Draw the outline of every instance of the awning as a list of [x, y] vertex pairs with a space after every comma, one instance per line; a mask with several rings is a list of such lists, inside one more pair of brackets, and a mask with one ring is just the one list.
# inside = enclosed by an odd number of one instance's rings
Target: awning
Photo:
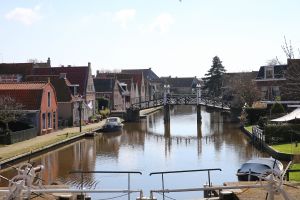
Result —
[[300, 108], [298, 108], [296, 109], [290, 113], [282, 117], [276, 119], [270, 120], [273, 122], [284, 122], [293, 120], [298, 119], [300, 119]]

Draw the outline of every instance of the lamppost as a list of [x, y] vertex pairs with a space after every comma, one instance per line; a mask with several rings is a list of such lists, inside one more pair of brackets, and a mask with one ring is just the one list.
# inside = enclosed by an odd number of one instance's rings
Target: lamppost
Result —
[[196, 86], [197, 102], [197, 105], [199, 105], [201, 101], [201, 86], [202, 85], [198, 84]]
[[[199, 84], [197, 84], [196, 87], [197, 103], [197, 123], [198, 125], [201, 124], [202, 120], [201, 113], [201, 103], [200, 105], [201, 101], [201, 85]], [[200, 133], [197, 134], [200, 135]]]
[[164, 105], [168, 104], [167, 103], [167, 96], [170, 92], [170, 85], [166, 84], [165, 86], [164, 84]]

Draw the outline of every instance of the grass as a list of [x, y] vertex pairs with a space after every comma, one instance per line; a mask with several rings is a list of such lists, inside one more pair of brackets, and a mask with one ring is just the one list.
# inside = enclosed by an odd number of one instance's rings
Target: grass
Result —
[[58, 135], [57, 136], [52, 138], [48, 138], [47, 140], [34, 143], [33, 143], [29, 146], [27, 146], [23, 148], [15, 148], [14, 150], [3, 153], [1, 155], [0, 161], [10, 158], [15, 157], [13, 156], [19, 155], [33, 151], [34, 151], [46, 146], [60, 142], [65, 140], [76, 136], [80, 134], [79, 132], [75, 132], [73, 133], [69, 133]]
[[271, 147], [278, 151], [283, 153], [294, 154], [300, 154], [300, 142], [297, 147], [296, 147], [295, 143], [290, 144], [289, 142], [288, 144], [272, 145]]
[[252, 133], [252, 129], [253, 125], [248, 125], [250, 126], [245, 126], [244, 128], [251, 133]]
[[[288, 175], [290, 176], [290, 180], [300, 182], [300, 172], [292, 172]], [[293, 164], [291, 168], [291, 169], [295, 169], [300, 170], [300, 163], [296, 164]]]

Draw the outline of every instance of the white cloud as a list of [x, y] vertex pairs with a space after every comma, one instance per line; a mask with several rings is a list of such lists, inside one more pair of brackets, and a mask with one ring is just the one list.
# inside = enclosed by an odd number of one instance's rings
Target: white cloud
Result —
[[176, 22], [175, 21], [171, 14], [167, 13], [162, 13], [154, 19], [153, 22], [148, 25], [142, 27], [141, 30], [145, 32], [157, 32], [164, 33], [168, 32], [171, 26], [172, 25]]
[[123, 28], [127, 28], [127, 23], [128, 25], [129, 21], [133, 20], [136, 14], [136, 10], [134, 9], [124, 9], [119, 11], [114, 14], [114, 18], [113, 20], [119, 23], [120, 23], [121, 27]]
[[33, 9], [29, 8], [16, 8], [12, 10], [5, 15], [5, 18], [8, 20], [12, 20], [20, 22], [26, 25], [31, 25], [35, 22], [39, 20], [41, 17], [39, 13], [40, 7], [41, 6], [35, 6]]

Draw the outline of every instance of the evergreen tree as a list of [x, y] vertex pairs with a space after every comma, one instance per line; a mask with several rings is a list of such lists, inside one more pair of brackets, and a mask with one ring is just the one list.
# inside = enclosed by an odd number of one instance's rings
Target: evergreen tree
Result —
[[206, 90], [208, 95], [213, 97], [217, 97], [221, 96], [222, 92], [221, 90], [222, 84], [222, 79], [223, 75], [226, 71], [223, 65], [222, 66], [222, 62], [217, 55], [213, 59], [213, 63], [207, 74], [205, 74], [206, 77], [204, 78], [205, 84], [203, 89]]

